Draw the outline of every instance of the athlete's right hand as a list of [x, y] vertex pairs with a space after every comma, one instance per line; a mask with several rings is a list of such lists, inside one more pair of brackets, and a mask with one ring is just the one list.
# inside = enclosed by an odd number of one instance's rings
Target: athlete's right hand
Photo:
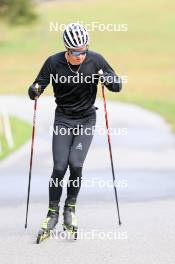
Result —
[[28, 94], [31, 100], [34, 100], [38, 98], [41, 94], [41, 88], [38, 84], [37, 82], [36, 84], [32, 84], [29, 88], [28, 90]]

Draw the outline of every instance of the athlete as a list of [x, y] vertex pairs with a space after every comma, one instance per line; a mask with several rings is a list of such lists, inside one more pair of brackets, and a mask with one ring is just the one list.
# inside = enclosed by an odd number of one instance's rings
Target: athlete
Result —
[[[82, 172], [83, 165], [93, 137], [93, 133], [84, 133], [91, 131], [96, 123], [96, 112], [97, 108], [94, 105], [96, 97], [99, 78], [110, 91], [115, 92], [120, 92], [122, 85], [121, 80], [103, 57], [103, 56], [95, 52], [88, 50], [89, 44], [89, 36], [84, 26], [77, 23], [71, 23], [66, 26], [63, 35], [63, 39], [66, 50], [55, 54], [47, 58], [38, 75], [33, 83], [29, 88], [28, 93], [31, 100], [38, 98], [50, 82], [52, 84], [57, 106], [55, 112], [52, 149], [53, 149], [53, 170], [49, 185], [49, 207], [47, 216], [41, 226], [42, 234], [54, 229], [58, 222], [59, 214], [59, 204], [62, 192], [62, 185], [61, 183], [68, 167], [70, 172], [69, 180], [67, 186], [67, 197], [65, 202], [63, 215], [64, 217], [64, 227], [68, 230], [72, 230], [72, 232], [77, 229], [77, 223], [75, 213], [75, 208], [78, 195], [81, 186]], [[73, 128], [81, 129], [81, 133], [74, 135]], [[99, 70], [103, 70], [103, 76], [99, 76]], [[63, 128], [66, 133], [62, 134]]]

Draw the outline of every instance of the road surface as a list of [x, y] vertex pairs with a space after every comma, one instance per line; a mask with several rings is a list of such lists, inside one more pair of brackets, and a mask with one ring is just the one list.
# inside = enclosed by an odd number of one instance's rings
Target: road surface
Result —
[[[139, 107], [128, 104], [109, 102], [108, 106], [110, 128], [116, 128], [116, 135], [112, 135], [112, 145], [119, 196], [121, 216], [123, 225], [118, 228], [113, 188], [110, 183], [112, 178], [106, 135], [102, 135], [104, 124], [103, 102], [99, 100], [95, 104], [100, 108], [97, 112], [97, 127], [100, 132], [95, 134], [93, 141], [84, 166], [83, 185], [79, 197], [77, 209], [81, 238], [74, 243], [58, 236], [40, 245], [34, 245], [39, 226], [46, 214], [48, 203], [48, 182], [52, 169], [51, 142], [50, 128], [52, 127], [55, 106], [54, 99], [50, 97], [41, 97], [38, 103], [36, 139], [35, 143], [30, 205], [28, 230], [24, 229], [30, 146], [30, 141], [18, 151], [0, 163], [0, 200], [1, 212], [0, 227], [1, 231], [0, 248], [0, 263], [33, 263], [78, 263], [103, 263], [140, 264], [145, 263], [154, 264], [175, 263], [174, 246], [175, 240], [173, 234], [175, 230], [175, 137], [171, 132], [169, 125], [158, 115]], [[0, 96], [0, 106], [5, 105], [9, 113], [19, 117], [32, 123], [33, 102], [24, 97], [6, 96]], [[61, 210], [64, 203], [65, 195], [65, 190], [61, 202]], [[61, 230], [61, 224], [58, 224], [58, 231]], [[111, 233], [113, 237], [107, 237]], [[61, 215], [60, 222], [63, 220]]]

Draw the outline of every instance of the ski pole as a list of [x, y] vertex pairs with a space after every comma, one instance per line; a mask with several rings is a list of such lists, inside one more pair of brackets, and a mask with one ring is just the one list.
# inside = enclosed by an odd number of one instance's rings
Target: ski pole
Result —
[[[105, 119], [106, 123], [107, 133], [108, 142], [109, 150], [111, 165], [113, 181], [114, 190], [116, 203], [117, 209], [118, 219], [119, 225], [121, 225], [121, 221], [120, 217], [119, 206], [118, 200], [117, 189], [115, 183], [116, 179], [115, 181], [115, 174], [113, 160], [112, 150], [111, 143], [110, 135], [109, 130], [108, 116], [106, 103], [106, 99], [104, 89], [104, 83], [101, 81], [102, 92], [104, 104]], [[101, 77], [103, 74], [103, 70], [101, 70], [103, 69], [99, 70], [99, 72], [98, 72]]]
[[31, 177], [32, 171], [33, 155], [34, 142], [35, 134], [35, 128], [36, 118], [37, 102], [38, 97], [36, 97], [34, 103], [34, 108], [33, 123], [32, 135], [31, 150], [30, 158], [29, 173], [28, 189], [27, 200], [26, 216], [25, 225], [25, 230], [27, 227], [28, 211], [29, 205], [30, 189]]

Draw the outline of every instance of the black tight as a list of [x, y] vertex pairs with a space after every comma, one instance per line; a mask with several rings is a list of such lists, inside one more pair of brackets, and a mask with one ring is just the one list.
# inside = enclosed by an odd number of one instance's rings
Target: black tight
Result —
[[[51, 202], [55, 201], [55, 202], [59, 203], [62, 193], [62, 185], [65, 173], [68, 167], [70, 172], [69, 180], [67, 186], [67, 196], [66, 203], [69, 203], [71, 201], [76, 202], [77, 197], [81, 186], [82, 172], [82, 167], [91, 143], [93, 137], [92, 133], [86, 135], [85, 133], [76, 135], [72, 132], [68, 134], [53, 133], [53, 156], [54, 166], [52, 175], [50, 180], [49, 187], [49, 201]], [[88, 116], [80, 119], [70, 119], [65, 115], [61, 113], [56, 112], [55, 117], [54, 127], [54, 131], [59, 132], [63, 131], [63, 129], [68, 132], [68, 128], [74, 128], [78, 126], [76, 125], [83, 127], [84, 132], [86, 128], [91, 129], [95, 126], [96, 120], [96, 113], [95, 111]]]
[[[77, 197], [81, 186], [82, 174], [82, 167], [74, 167], [70, 166], [70, 174], [69, 179], [67, 185], [67, 202], [72, 201], [76, 202]], [[65, 173], [65, 171], [56, 170], [54, 169], [52, 174], [51, 179], [49, 183], [49, 201], [56, 201], [59, 203], [62, 193], [62, 186], [63, 180]]]

